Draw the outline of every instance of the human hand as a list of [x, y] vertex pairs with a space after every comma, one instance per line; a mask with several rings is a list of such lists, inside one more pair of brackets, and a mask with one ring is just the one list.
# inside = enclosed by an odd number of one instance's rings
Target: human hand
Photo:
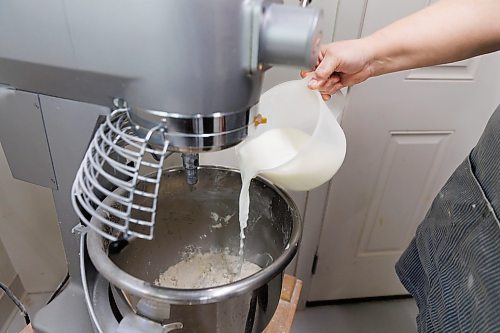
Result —
[[310, 75], [311, 78], [308, 84], [308, 88], [318, 90], [321, 94], [324, 100], [327, 101], [341, 88], [351, 86], [364, 81], [374, 74], [371, 68], [372, 58], [368, 44], [365, 39], [360, 39], [356, 40], [349, 40], [331, 43], [331, 44], [322, 45], [314, 72], [301, 71], [301, 76], [304, 77]]

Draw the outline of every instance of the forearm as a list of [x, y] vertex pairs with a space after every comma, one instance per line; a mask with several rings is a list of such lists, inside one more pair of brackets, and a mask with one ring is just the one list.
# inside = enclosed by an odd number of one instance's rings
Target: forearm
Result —
[[456, 61], [482, 54], [500, 50], [500, 0], [441, 0], [435, 4], [390, 25], [365, 38], [365, 42], [371, 54], [371, 62], [370, 66], [371, 76], [375, 76], [396, 71]]

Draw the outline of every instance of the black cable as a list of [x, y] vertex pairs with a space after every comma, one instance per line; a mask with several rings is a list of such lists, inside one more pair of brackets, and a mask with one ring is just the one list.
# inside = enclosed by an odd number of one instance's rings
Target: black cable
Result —
[[70, 276], [69, 277], [69, 272], [68, 272], [63, 280], [56, 289], [46, 304], [48, 304], [54, 300], [61, 292], [64, 288], [68, 281]]
[[29, 325], [31, 321], [27, 311], [25, 307], [21, 302], [7, 286], [0, 282], [0, 287], [5, 293], [14, 303], [23, 315], [25, 319], [26, 324]]

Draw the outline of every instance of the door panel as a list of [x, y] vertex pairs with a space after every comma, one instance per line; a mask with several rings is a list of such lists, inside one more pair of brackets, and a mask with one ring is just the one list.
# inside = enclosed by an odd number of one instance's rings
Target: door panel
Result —
[[411, 80], [473, 80], [479, 62], [479, 58], [472, 58], [456, 62], [440, 65], [418, 69], [410, 71], [406, 79]]
[[424, 217], [426, 197], [432, 190], [432, 186], [435, 182], [437, 168], [442, 164], [445, 151], [451, 131], [421, 131], [419, 132], [390, 132], [377, 184], [374, 190], [374, 194], [364, 225], [357, 253], [359, 257], [364, 257], [386, 255], [399, 255], [399, 251], [407, 245], [411, 238], [415, 220], [420, 220]]

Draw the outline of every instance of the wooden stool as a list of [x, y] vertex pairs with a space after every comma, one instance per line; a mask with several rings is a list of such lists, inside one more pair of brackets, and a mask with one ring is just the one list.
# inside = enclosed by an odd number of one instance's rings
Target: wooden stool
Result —
[[293, 320], [294, 319], [299, 299], [302, 287], [302, 281], [292, 276], [286, 275], [284, 277], [280, 301], [276, 311], [270, 323], [263, 333], [289, 333], [291, 329]]

